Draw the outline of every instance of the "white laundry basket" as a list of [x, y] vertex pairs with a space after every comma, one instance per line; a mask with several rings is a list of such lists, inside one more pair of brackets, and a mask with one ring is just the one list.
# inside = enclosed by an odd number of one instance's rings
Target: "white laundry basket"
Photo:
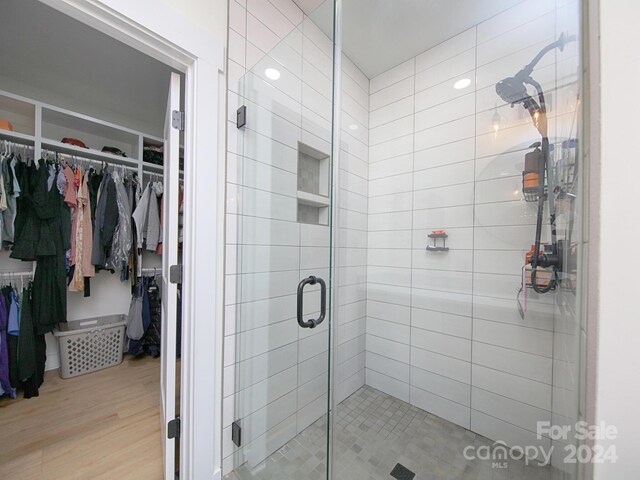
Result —
[[57, 338], [60, 356], [60, 376], [65, 379], [84, 374], [122, 363], [125, 339], [126, 315], [111, 315], [71, 321], [59, 324], [59, 329], [54, 330], [53, 334]]

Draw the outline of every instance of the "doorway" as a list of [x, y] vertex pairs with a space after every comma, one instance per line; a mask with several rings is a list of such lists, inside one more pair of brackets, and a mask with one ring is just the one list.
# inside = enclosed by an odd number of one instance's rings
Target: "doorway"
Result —
[[[2, 11], [13, 23], [2, 33], [7, 35], [3, 51], [2, 112], [10, 128], [0, 132], [3, 140], [32, 161], [44, 156], [52, 165], [65, 165], [82, 172], [92, 169], [105, 174], [115, 172], [128, 189], [136, 176], [141, 194], [148, 184], [156, 184], [153, 197], [158, 215], [165, 214], [161, 224], [170, 231], [164, 234], [157, 232], [163, 249], [152, 248], [147, 236], [135, 267], [127, 268], [111, 264], [91, 278], [91, 289], [67, 294], [67, 320], [86, 324], [111, 315], [127, 317], [132, 301], [132, 279], [144, 279], [144, 292], [162, 293], [149, 302], [149, 316], [157, 334], [151, 342], [148, 324], [134, 352], [131, 340], [139, 340], [126, 335], [121, 321], [117, 328], [125, 350], [124, 362], [117, 366], [89, 373], [91, 369], [66, 368], [56, 337], [47, 335], [46, 373], [38, 398], [4, 403], [5, 421], [26, 437], [16, 436], [15, 450], [5, 451], [12, 461], [2, 462], [4, 468], [22, 468], [27, 463], [34, 473], [55, 475], [56, 467], [49, 460], [54, 457], [64, 464], [79, 465], [79, 475], [95, 476], [119, 469], [123, 472], [135, 465], [135, 453], [127, 453], [115, 436], [131, 422], [143, 426], [129, 441], [145, 443], [148, 472], [163, 470], [162, 439], [168, 436], [162, 426], [180, 415], [166, 400], [161, 402], [157, 391], [165, 392], [165, 399], [181, 392], [180, 385], [168, 371], [175, 370], [177, 299], [176, 285], [168, 280], [170, 267], [178, 264], [179, 222], [178, 218], [179, 136], [177, 131], [168, 142], [163, 127], [173, 128], [170, 114], [184, 110], [179, 88], [186, 82], [172, 68], [41, 3], [33, 1], [4, 3]], [[6, 244], [1, 261], [6, 283], [38, 274], [36, 266], [10, 258], [11, 245]], [[20, 415], [11, 415], [26, 408], [36, 422], [40, 413], [48, 421], [35, 423], [25, 433]], [[171, 479], [174, 475], [173, 457], [178, 455], [172, 441], [165, 452]], [[72, 394], [77, 404], [94, 407], [83, 415], [73, 410], [74, 403], [63, 401]], [[167, 92], [174, 92], [167, 124]], [[118, 384], [118, 378], [128, 389], [105, 388], [107, 383]], [[56, 379], [58, 364], [63, 367], [65, 380]], [[97, 440], [92, 443], [81, 439], [88, 431]], [[61, 141], [68, 136], [81, 141], [83, 145]], [[68, 408], [66, 415], [52, 416], [51, 412]], [[37, 428], [47, 424], [44, 440]], [[100, 455], [104, 463], [96, 462], [92, 454]], [[134, 203], [129, 203], [131, 217], [136, 210]], [[173, 324], [173, 333], [165, 331], [168, 324]], [[113, 447], [105, 460], [103, 451]], [[91, 472], [80, 469], [93, 464]], [[77, 429], [66, 430], [75, 421]], [[137, 399], [140, 416], [135, 417]], [[136, 223], [130, 217], [127, 228]], [[88, 357], [78, 349], [77, 356]], [[174, 178], [175, 187], [166, 181]], [[170, 385], [160, 379], [171, 379]], [[61, 431], [68, 434], [56, 436]]]

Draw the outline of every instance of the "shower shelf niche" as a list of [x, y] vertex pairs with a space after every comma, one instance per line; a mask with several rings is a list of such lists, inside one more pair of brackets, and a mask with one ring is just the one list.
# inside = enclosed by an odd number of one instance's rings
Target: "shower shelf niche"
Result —
[[328, 225], [329, 211], [329, 155], [298, 141], [297, 199], [297, 222], [321, 225]]

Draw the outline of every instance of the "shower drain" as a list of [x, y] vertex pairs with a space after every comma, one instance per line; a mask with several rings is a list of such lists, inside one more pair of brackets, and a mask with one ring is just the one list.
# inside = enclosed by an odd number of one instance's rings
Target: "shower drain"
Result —
[[415, 476], [415, 473], [411, 471], [402, 465], [397, 463], [393, 470], [391, 471], [390, 475], [398, 480], [413, 480]]

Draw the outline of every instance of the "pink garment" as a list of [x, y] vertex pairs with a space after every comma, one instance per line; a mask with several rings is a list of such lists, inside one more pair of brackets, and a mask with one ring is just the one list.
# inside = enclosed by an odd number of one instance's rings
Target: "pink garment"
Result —
[[69, 291], [84, 291], [84, 277], [93, 277], [95, 274], [95, 268], [91, 261], [92, 245], [93, 240], [88, 180], [89, 172], [86, 172], [82, 178], [82, 182], [77, 194], [77, 207], [74, 212], [72, 223], [71, 254], [70, 263], [75, 266], [74, 275], [69, 286]]
[[75, 174], [73, 170], [66, 164], [63, 171], [66, 181], [66, 185], [64, 195], [64, 200], [66, 204], [70, 207], [76, 207], [77, 203], [76, 196], [77, 198], [77, 188], [75, 184]]

